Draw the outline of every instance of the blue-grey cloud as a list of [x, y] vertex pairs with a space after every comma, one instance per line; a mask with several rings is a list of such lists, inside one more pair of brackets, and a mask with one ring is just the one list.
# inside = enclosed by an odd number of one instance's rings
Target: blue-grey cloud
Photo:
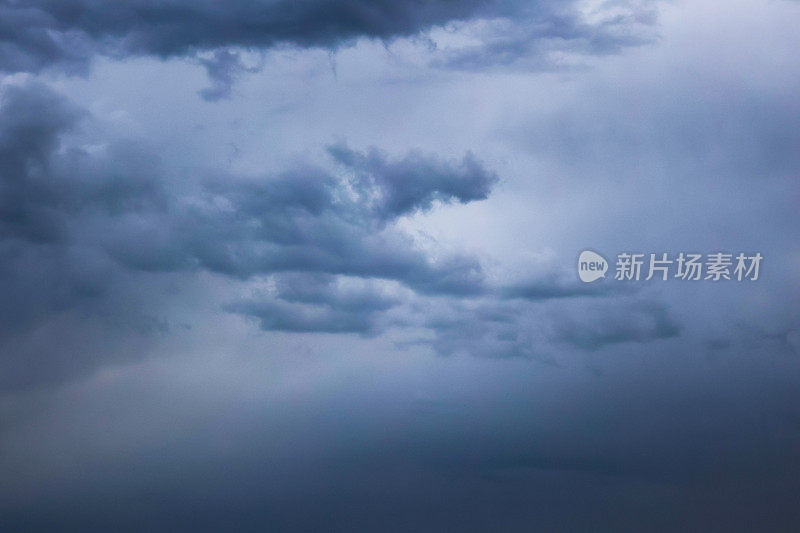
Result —
[[364, 335], [373, 335], [384, 331], [382, 323], [384, 312], [401, 303], [401, 299], [374, 280], [356, 280], [325, 274], [286, 273], [274, 276], [275, 293], [232, 303], [227, 306], [229, 311], [256, 318], [261, 329], [270, 331], [330, 333], [356, 333]]
[[564, 298], [597, 297], [634, 292], [635, 287], [622, 285], [582, 283], [573, 277], [569, 278], [551, 274], [533, 279], [529, 279], [511, 282], [497, 289], [499, 296], [511, 299], [520, 299], [534, 301], [541, 301]]
[[50, 66], [73, 72], [85, 72], [94, 55], [111, 56], [196, 57], [198, 53], [211, 52], [211, 58], [200, 58], [211, 78], [211, 86], [200, 92], [204, 99], [213, 100], [229, 97], [232, 81], [246, 70], [233, 48], [265, 50], [280, 45], [333, 49], [361, 38], [386, 40], [417, 35], [433, 28], [476, 20], [501, 22], [502, 29], [479, 36], [480, 44], [453, 51], [445, 49], [433, 56], [433, 63], [461, 68], [473, 68], [490, 64], [508, 64], [526, 56], [538, 58], [539, 67], [556, 65], [546, 57], [553, 49], [585, 54], [601, 54], [644, 41], [636, 32], [636, 26], [653, 24], [653, 9], [627, 8], [624, 15], [619, 15], [619, 5], [608, 8], [614, 16], [588, 22], [581, 13], [577, 2], [497, 0], [424, 0], [413, 2], [394, 0], [369, 1], [365, 0], [290, 0], [250, 2], [236, 1], [223, 3], [164, 0], [137, 0], [123, 3], [108, 1], [75, 1], [5, 0], [0, 5], [0, 72], [36, 72]]
[[[793, 531], [800, 522], [800, 429], [797, 178], [798, 154], [797, 2], [669, 3], [662, 44], [597, 62], [597, 68], [550, 76], [496, 71], [498, 66], [553, 68], [644, 41], [654, 19], [649, 1], [516, 2], [166, 2], [0, 2], [0, 61], [6, 70], [46, 73], [5, 77], [0, 84], [0, 514], [2, 530], [472, 531], [739, 530]], [[610, 260], [613, 252], [759, 251], [766, 256], [758, 282], [580, 282], [574, 274], [576, 254], [589, 245]], [[233, 85], [269, 47], [339, 47], [364, 37], [385, 40], [408, 35], [386, 54], [366, 44], [341, 56], [339, 80], [307, 69], [314, 52], [275, 55], [279, 79], [258, 79], [238, 96]], [[96, 56], [183, 58], [183, 64], [133, 60], [101, 65], [85, 79], [60, 76], [49, 68], [80, 71]], [[191, 65], [206, 69], [212, 84], [201, 97], [235, 100], [219, 105], [188, 97]], [[418, 70], [430, 63], [462, 72]], [[30, 79], [48, 80], [69, 98]], [[323, 146], [338, 134], [350, 141]], [[237, 150], [225, 165], [229, 141]]]
[[87, 229], [83, 215], [117, 218], [130, 213], [163, 209], [162, 188], [153, 181], [152, 168], [135, 146], [116, 146], [101, 156], [92, 156], [78, 149], [61, 150], [61, 136], [74, 128], [86, 113], [39, 83], [29, 83], [22, 86], [9, 85], [4, 91], [0, 111], [0, 251], [4, 275], [0, 280], [6, 299], [0, 307], [0, 336], [23, 330], [39, 317], [70, 307], [79, 301], [92, 298], [104, 291], [109, 280], [99, 274], [108, 271], [111, 263], [102, 250], [80, 239]]
[[2, 286], [7, 298], [0, 307], [0, 341], [6, 342], [6, 361], [19, 372], [7, 372], [5, 384], [36, 382], [36, 375], [60, 374], [36, 370], [49, 360], [67, 376], [98, 363], [99, 357], [88, 355], [61, 366], [59, 350], [32, 351], [24, 339], [38, 328], [74, 311], [129, 323], [134, 331], [153, 317], [135, 307], [136, 282], [126, 285], [134, 276], [206, 271], [235, 281], [280, 274], [276, 301], [234, 301], [228, 309], [258, 317], [265, 329], [375, 333], [381, 313], [396, 303], [394, 297], [370, 293], [370, 286], [344, 293], [334, 283], [339, 277], [369, 280], [389, 280], [419, 294], [472, 295], [487, 291], [480, 259], [466, 254], [430, 255], [393, 224], [398, 218], [433, 207], [433, 203], [466, 202], [485, 199], [497, 178], [470, 154], [458, 161], [448, 161], [416, 151], [395, 160], [375, 149], [362, 153], [338, 144], [330, 150], [336, 165], [333, 170], [301, 165], [279, 174], [254, 177], [230, 176], [182, 185], [167, 175], [154, 154], [130, 141], [113, 141], [95, 151], [64, 143], [64, 138], [89, 119], [89, 114], [36, 81], [6, 86], [0, 110], [0, 250], [3, 260]]
[[[418, 211], [429, 210], [435, 201], [446, 203], [456, 201], [463, 203], [486, 199], [497, 179], [496, 175], [487, 172], [470, 152], [457, 165], [417, 152], [412, 152], [398, 161], [389, 161], [386, 155], [374, 148], [366, 153], [360, 153], [350, 149], [344, 144], [329, 146], [329, 152], [336, 161], [355, 174], [355, 182], [361, 194], [375, 197], [370, 199], [373, 211], [381, 218], [391, 219]], [[371, 195], [372, 191], [376, 191], [378, 195]]]
[[[74, 126], [80, 112], [51, 92], [36, 85], [8, 88], [0, 116], [3, 197], [2, 218], [5, 238], [42, 242], [82, 238], [83, 226], [70, 228], [70, 217], [80, 223], [82, 214], [100, 209], [107, 226], [100, 229], [96, 243], [126, 268], [151, 271], [198, 268], [241, 278], [264, 273], [295, 270], [396, 279], [422, 291], [481, 291], [480, 264], [468, 257], [443, 258], [436, 264], [387, 223], [416, 209], [429, 208], [433, 200], [466, 202], [485, 198], [496, 177], [469, 154], [460, 162], [448, 162], [414, 152], [396, 163], [387, 162], [374, 148], [370, 153], [372, 168], [361, 165], [369, 156], [347, 150], [348, 161], [342, 158], [344, 148], [336, 147], [337, 161], [346, 171], [355, 174], [356, 196], [347, 195], [348, 177], [341, 179], [320, 167], [299, 167], [277, 175], [243, 180], [233, 176], [199, 185], [199, 189], [184, 192], [171, 190], [156, 165], [124, 143], [106, 150], [106, 155], [98, 157], [77, 148], [59, 151], [59, 136]], [[157, 224], [159, 236], [153, 240], [148, 235]]]
[[[276, 284], [274, 292], [228, 302], [226, 310], [257, 319], [261, 329], [276, 331], [379, 334], [393, 328], [422, 327], [434, 336], [424, 342], [440, 354], [466, 353], [489, 357], [535, 356], [546, 343], [568, 339], [578, 347], [590, 349], [603, 344], [661, 338], [678, 330], [627, 321], [627, 329], [610, 332], [603, 326], [562, 326], [562, 334], [553, 336], [550, 325], [529, 331], [524, 322], [532, 319], [528, 305], [552, 299], [613, 296], [614, 291], [580, 287], [553, 277], [526, 284], [488, 282], [480, 257], [456, 253], [431, 255], [395, 225], [399, 219], [451, 203], [462, 204], [486, 199], [499, 178], [470, 153], [455, 161], [416, 151], [395, 158], [374, 147], [362, 152], [338, 142], [327, 149], [334, 165], [331, 169], [303, 164], [274, 175], [233, 176], [181, 183], [167, 175], [155, 155], [129, 141], [114, 141], [95, 152], [62, 143], [65, 136], [90, 119], [89, 114], [37, 82], [8, 85], [0, 109], [0, 183], [3, 193], [0, 215], [6, 292], [23, 304], [1, 305], [5, 335], [19, 344], [8, 360], [17, 361], [30, 351], [24, 346], [25, 333], [67, 312], [100, 310], [113, 321], [118, 308], [125, 320], [137, 324], [158, 319], [143, 311], [131, 314], [133, 295], [111, 290], [113, 285], [137, 275], [210, 273], [241, 282], [265, 278]], [[65, 375], [97, 363], [96, 357], [78, 358]], [[46, 351], [30, 357], [31, 369], [54, 354]], [[438, 298], [437, 312], [425, 311], [425, 298]], [[472, 299], [476, 313], [460, 302]], [[396, 283], [394, 292], [381, 285], [386, 283]]]
[[671, 316], [663, 303], [646, 302], [629, 302], [625, 305], [607, 306], [587, 305], [579, 315], [571, 318], [563, 318], [555, 323], [555, 339], [586, 350], [597, 350], [607, 346], [625, 342], [647, 343], [656, 340], [677, 337], [682, 328]]
[[199, 93], [204, 100], [211, 102], [230, 97], [235, 81], [245, 73], [258, 71], [258, 67], [249, 67], [243, 64], [239, 52], [224, 48], [215, 50], [210, 57], [199, 58], [200, 64], [206, 69], [211, 85], [203, 89]]
[[[604, 55], [617, 53], [626, 47], [637, 46], [652, 42], [655, 38], [653, 28], [657, 22], [656, 2], [632, 2], [620, 1], [600, 3], [591, 6], [590, 21], [577, 11], [578, 3], [563, 3], [520, 17], [495, 19], [470, 33], [476, 43], [464, 46], [441, 50], [433, 59], [433, 65], [464, 70], [483, 70], [515, 66], [526, 68], [530, 70], [553, 70], [571, 66], [577, 57]], [[573, 56], [572, 63], [564, 58]]]
[[443, 312], [429, 313], [425, 318], [424, 326], [430, 329], [432, 336], [420, 343], [429, 344], [439, 355], [475, 355], [492, 358], [520, 357], [554, 363], [553, 346], [562, 345], [587, 351], [594, 351], [610, 346], [626, 343], [645, 343], [676, 337], [681, 333], [682, 327], [665, 306], [656, 300], [639, 297], [615, 297], [609, 294], [606, 299], [583, 301], [578, 305], [562, 305], [542, 307], [537, 302], [490, 300], [466, 305], [459, 303], [444, 308]]

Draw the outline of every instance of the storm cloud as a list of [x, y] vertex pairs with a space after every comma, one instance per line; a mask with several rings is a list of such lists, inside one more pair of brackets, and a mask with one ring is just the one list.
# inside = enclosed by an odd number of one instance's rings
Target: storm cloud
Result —
[[[58, 313], [99, 300], [122, 310], [131, 306], [125, 295], [106, 295], [111, 276], [204, 271], [240, 280], [282, 272], [313, 273], [330, 282], [333, 275], [396, 281], [413, 291], [432, 294], [479, 294], [485, 287], [479, 259], [465, 255], [433, 257], [415, 245], [412, 238], [391, 226], [398, 217], [454, 200], [461, 202], [485, 199], [497, 177], [469, 154], [461, 162], [450, 162], [416, 152], [394, 162], [374, 148], [364, 155], [341, 145], [330, 148], [344, 174], [310, 166], [256, 179], [231, 176], [184, 188], [162, 172], [156, 155], [125, 142], [102, 147], [97, 153], [62, 144], [62, 137], [88, 118], [88, 113], [37, 82], [6, 87], [0, 109], [0, 151], [3, 155], [2, 178], [2, 238], [6, 295], [16, 294], [1, 307], [5, 335], [17, 335]], [[267, 303], [234, 305], [230, 308], [261, 316], [271, 309], [283, 316], [278, 323], [264, 321], [277, 329], [363, 331], [371, 322], [371, 314], [391, 305], [381, 303], [366, 293], [362, 296], [342, 294], [325, 302], [334, 316], [296, 315], [289, 303], [273, 309]], [[297, 292], [291, 299], [283, 289], [283, 300], [298, 300]], [[52, 357], [47, 352], [35, 357]]]
[[[294, 531], [747, 530], [792, 531], [797, 523], [800, 339], [798, 215], [800, 76], [797, 2], [505, 1], [297, 1], [229, 2], [0, 1], [0, 524], [11, 530]], [[614, 279], [620, 252], [651, 254], [742, 252], [764, 256], [758, 280]], [[575, 272], [582, 250], [593, 250], [609, 263], [605, 278], [585, 284]]]
[[[442, 206], [485, 200], [499, 178], [469, 152], [459, 160], [447, 160], [415, 150], [396, 158], [373, 147], [361, 153], [340, 142], [326, 148], [334, 164], [328, 168], [307, 165], [264, 176], [224, 176], [187, 184], [165, 172], [154, 153], [129, 141], [118, 141], [94, 150], [65, 144], [64, 137], [92, 119], [89, 113], [39, 83], [9, 84], [0, 109], [0, 136], [2, 142], [3, 230], [7, 293], [17, 295], [2, 307], [9, 352], [17, 370], [7, 382], [35, 382], [35, 369], [49, 359], [64, 357], [47, 350], [30, 351], [27, 336], [58, 316], [77, 311], [99, 313], [135, 333], [160, 330], [167, 325], [148, 312], [133, 312], [136, 296], [108, 285], [137, 277], [125, 291], [132, 291], [149, 276], [205, 272], [238, 282], [260, 280], [276, 288], [224, 303], [226, 310], [256, 318], [262, 330], [376, 335], [391, 329], [419, 328], [432, 330], [433, 337], [423, 342], [441, 354], [465, 353], [491, 357], [532, 356], [546, 343], [574, 337], [580, 347], [671, 336], [675, 331], [629, 321], [625, 329], [578, 339], [537, 316], [535, 301], [614, 294], [546, 278], [537, 289], [488, 280], [480, 258], [463, 252], [433, 253], [397, 226], [397, 220]], [[64, 377], [93, 368], [99, 361], [88, 353], [63, 367]], [[436, 298], [436, 306], [420, 314], [425, 298]], [[515, 297], [532, 298], [534, 306], [512, 301]], [[534, 327], [522, 328], [523, 320], [532, 320]], [[47, 372], [48, 381], [60, 373]]]
[[[0, 4], [0, 70], [8, 72], [36, 72], [49, 67], [72, 73], [86, 73], [94, 56], [119, 58], [145, 56], [164, 58], [182, 57], [196, 59], [207, 69], [211, 85], [199, 92], [209, 102], [229, 97], [234, 81], [244, 73], [258, 71], [258, 65], [245, 66], [239, 54], [246, 50], [262, 52], [282, 46], [335, 50], [363, 38], [388, 42], [400, 38], [421, 37], [440, 51], [431, 57], [431, 64], [459, 69], [512, 64], [523, 58], [527, 68], [550, 69], [565, 65], [555, 54], [591, 55], [613, 53], [625, 47], [651, 41], [655, 15], [654, 7], [633, 1], [586, 7], [577, 2], [490, 0], [445, 1], [289, 0], [250, 2], [228, 2], [222, 7], [213, 2], [194, 2], [163, 0], [137, 0], [132, 2], [44, 1], [5, 1]], [[447, 33], [465, 33], [471, 44], [454, 46]], [[429, 33], [435, 27], [445, 31], [440, 43]]]

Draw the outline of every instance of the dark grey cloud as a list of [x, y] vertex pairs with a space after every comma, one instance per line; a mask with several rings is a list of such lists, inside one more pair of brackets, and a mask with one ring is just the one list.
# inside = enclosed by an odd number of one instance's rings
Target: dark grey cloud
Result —
[[[9, 531], [795, 531], [800, 515], [800, 408], [797, 213], [797, 3], [671, 3], [665, 46], [601, 63], [600, 68], [564, 76], [448, 74], [407, 84], [367, 78], [377, 73], [368, 64], [355, 83], [280, 80], [261, 94], [215, 107], [179, 94], [182, 80], [149, 61], [103, 67], [114, 79], [59, 79], [59, 87], [81, 93], [96, 118], [45, 87], [13, 75], [3, 80], [0, 106], [0, 525]], [[40, 3], [25, 13], [35, 24], [0, 18], [0, 35], [13, 35], [2, 59], [34, 71], [47, 65], [77, 68], [94, 54], [186, 56], [206, 67], [215, 82], [204, 96], [223, 99], [249, 65], [239, 42], [182, 33], [199, 11], [248, 35], [244, 3]], [[579, 3], [622, 14], [616, 19], [575, 15], [575, 3], [437, 4], [451, 21], [428, 57], [450, 68], [484, 69], [520, 63], [547, 69], [559, 51], [565, 55], [614, 52], [614, 45], [639, 41], [628, 29], [646, 25], [615, 0]], [[611, 259], [613, 251], [760, 250], [766, 256], [758, 283], [579, 282], [573, 260], [584, 245]], [[334, 138], [316, 119], [342, 131], [353, 145], [336, 143], [312, 163], [271, 163], [291, 151], [318, 156], [308, 138]], [[112, 89], [143, 73], [168, 74], [164, 85], [133, 97]], [[337, 10], [367, 4], [318, 2], [334, 29], [328, 42], [343, 44]], [[269, 3], [297, 16], [282, 31], [299, 32], [312, 3]], [[452, 238], [472, 254], [414, 236], [414, 230]], [[208, 161], [224, 161], [227, 141], [242, 148], [224, 170]], [[153, 144], [114, 137], [122, 129], [151, 136]], [[270, 106], [298, 102], [278, 121]], [[474, 47], [447, 47], [447, 36], [476, 43]], [[384, 150], [365, 147], [385, 131]], [[306, 46], [299, 36], [271, 41]]]
[[361, 194], [368, 196], [376, 215], [387, 220], [418, 211], [426, 211], [437, 201], [444, 203], [455, 201], [462, 203], [486, 199], [498, 176], [487, 172], [470, 152], [456, 165], [419, 152], [411, 152], [402, 159], [390, 162], [386, 155], [374, 148], [365, 153], [353, 151], [343, 144], [329, 146], [329, 152], [335, 160], [354, 174], [357, 188]]
[[[78, 241], [90, 232], [95, 243], [126, 268], [159, 272], [196, 267], [242, 279], [255, 274], [295, 270], [397, 279], [421, 291], [481, 291], [480, 265], [471, 257], [437, 258], [436, 262], [415, 248], [410, 238], [394, 230], [389, 223], [414, 210], [430, 208], [434, 199], [445, 202], [485, 199], [496, 177], [469, 154], [461, 162], [449, 162], [414, 152], [394, 164], [373, 148], [367, 156], [340, 146], [335, 149], [339, 165], [356, 178], [341, 178], [319, 167], [299, 167], [275, 176], [245, 179], [228, 176], [182, 190], [174, 189], [152, 156], [143, 156], [133, 144], [119, 143], [105, 149], [99, 157], [78, 148], [60, 149], [59, 136], [73, 127], [81, 113], [40, 84], [7, 89], [0, 115], [3, 201], [1, 213], [5, 238], [35, 242]], [[94, 214], [105, 218], [95, 233], [82, 226]], [[354, 194], [347, 192], [352, 182]]]
[[[420, 250], [409, 236], [395, 229], [391, 223], [411, 208], [429, 206], [432, 199], [480, 199], [496, 177], [471, 158], [459, 163], [437, 162], [435, 168], [428, 165], [434, 158], [409, 156], [399, 166], [378, 167], [372, 172], [393, 171], [392, 178], [421, 185], [405, 196], [403, 210], [384, 208], [381, 199], [392, 199], [398, 196], [393, 183], [373, 174], [365, 175], [351, 162], [339, 161], [347, 173], [359, 172], [358, 178], [354, 181], [315, 167], [296, 168], [278, 175], [254, 179], [227, 178], [208, 182], [190, 202], [176, 202], [168, 216], [154, 210], [150, 219], [132, 227], [120, 219], [116, 239], [105, 246], [113, 257], [130, 268], [152, 271], [199, 268], [242, 279], [259, 274], [294, 271], [349, 275], [397, 280], [422, 293], [478, 293], [484, 290], [482, 268], [477, 258], [464, 255], [432, 257]], [[154, 239], [148, 238], [157, 224], [159, 236]], [[455, 183], [467, 183], [462, 189], [449, 188]]]
[[611, 346], [628, 343], [646, 343], [676, 337], [682, 332], [682, 326], [662, 303], [654, 298], [615, 289], [588, 291], [565, 291], [557, 283], [548, 289], [537, 285], [546, 295], [533, 298], [505, 296], [511, 291], [501, 288], [476, 295], [422, 294], [385, 284], [373, 279], [357, 280], [326, 274], [279, 274], [270, 277], [275, 287], [227, 305], [226, 309], [255, 319], [262, 330], [269, 331], [320, 333], [355, 333], [365, 336], [375, 336], [393, 330], [412, 332], [395, 344], [400, 348], [424, 345], [440, 356], [466, 355], [489, 358], [522, 358], [556, 363], [554, 346], [566, 346], [586, 351], [595, 351]]
[[[276, 297], [230, 303], [229, 310], [257, 317], [266, 330], [378, 333], [382, 313], [397, 304], [397, 296], [374, 289], [384, 279], [417, 294], [467, 296], [487, 291], [482, 265], [477, 257], [464, 254], [433, 254], [418, 247], [413, 238], [396, 228], [396, 220], [434, 205], [485, 199], [497, 178], [470, 154], [455, 162], [414, 151], [396, 160], [374, 148], [362, 153], [340, 144], [329, 149], [336, 166], [330, 170], [301, 164], [280, 174], [252, 177], [220, 176], [187, 183], [170, 176], [150, 149], [131, 141], [114, 140], [92, 150], [64, 140], [91, 120], [88, 114], [41, 84], [32, 81], [5, 87], [0, 108], [0, 252], [2, 256], [2, 286], [8, 298], [0, 306], [0, 339], [8, 349], [4, 360], [19, 371], [7, 373], [6, 384], [36, 382], [37, 369], [51, 359], [56, 370], [62, 357], [57, 350], [32, 350], [25, 340], [46, 326], [55, 335], [65, 331], [59, 321], [103, 318], [133, 332], [159, 330], [139, 325], [159, 322], [156, 302], [150, 302], [151, 312], [137, 306], [137, 286], [147, 276], [208, 272], [236, 281], [277, 275]], [[98, 363], [100, 355], [72, 358], [63, 376]], [[361, 287], [342, 287], [341, 280], [366, 280]]]
[[671, 316], [664, 304], [648, 301], [632, 301], [619, 305], [609, 306], [587, 305], [577, 314], [570, 317], [563, 317], [554, 323], [554, 336], [558, 340], [585, 350], [597, 350], [607, 346], [625, 342], [647, 343], [656, 340], [677, 337], [682, 328]]
[[230, 97], [235, 81], [244, 74], [248, 72], [254, 72], [258, 71], [258, 66], [248, 67], [243, 63], [239, 52], [228, 49], [217, 49], [209, 57], [199, 58], [199, 62], [206, 70], [212, 86], [202, 89], [199, 93], [203, 99], [211, 102]]
[[[266, 281], [275, 285], [272, 291], [229, 301], [226, 310], [256, 319], [261, 329], [273, 331], [379, 334], [393, 328], [423, 328], [434, 336], [423, 342], [441, 354], [466, 353], [489, 357], [537, 356], [542, 345], [573, 337], [572, 344], [589, 350], [603, 344], [661, 338], [676, 331], [618, 317], [629, 329], [609, 332], [613, 325], [561, 326], [574, 329], [554, 336], [546, 320], [539, 329], [526, 327], [536, 302], [591, 296], [613, 296], [615, 291], [581, 287], [553, 276], [532, 282], [488, 282], [481, 259], [469, 254], [430, 252], [397, 227], [397, 220], [447, 204], [462, 204], [486, 199], [499, 178], [470, 153], [455, 161], [413, 150], [397, 158], [374, 148], [359, 152], [340, 142], [327, 148], [334, 167], [327, 169], [302, 163], [279, 174], [256, 176], [216, 175], [188, 182], [170, 175], [148, 148], [131, 141], [114, 141], [92, 151], [64, 140], [91, 119], [88, 113], [35, 81], [6, 87], [0, 111], [0, 185], [2, 189], [0, 250], [3, 254], [3, 286], [14, 298], [0, 306], [6, 341], [16, 346], [8, 361], [28, 360], [26, 376], [55, 354], [47, 351], [32, 355], [24, 340], [34, 330], [77, 313], [119, 322], [131, 332], [160, 330], [141, 325], [161, 323], [156, 304], [151, 312], [133, 305], [141, 276], [185, 275], [205, 271], [236, 282]], [[75, 358], [66, 375], [97, 363], [97, 357]]]
[[636, 287], [607, 283], [581, 283], [573, 276], [551, 274], [533, 279], [529, 279], [510, 282], [497, 290], [499, 295], [505, 298], [535, 301], [543, 301], [552, 299], [586, 297], [599, 297], [633, 292]]
[[497, 305], [491, 303], [469, 306], [457, 305], [443, 313], [426, 318], [425, 326], [429, 329], [433, 337], [423, 342], [429, 345], [441, 356], [475, 355], [490, 358], [522, 358], [542, 360], [548, 360], [547, 354], [541, 353], [546, 344], [546, 338], [538, 324], [530, 324], [531, 315], [518, 307]]
[[453, 2], [438, 0], [424, 0], [411, 3], [386, 0], [371, 2], [360, 0], [337, 1], [325, 0], [230, 2], [225, 3], [152, 0], [138, 0], [121, 5], [112, 1], [88, 2], [44, 1], [6, 2], [9, 19], [27, 17], [32, 26], [38, 23], [40, 31], [79, 32], [100, 43], [111, 38], [112, 51], [166, 57], [186, 54], [195, 49], [213, 49], [226, 46], [269, 47], [282, 43], [310, 46], [332, 47], [344, 41], [361, 37], [388, 39], [397, 36], [414, 34], [431, 26], [486, 13], [511, 12], [513, 3], [476, 0]]
[[287, 273], [274, 276], [275, 290], [273, 295], [263, 295], [227, 305], [229, 311], [256, 318], [261, 329], [269, 331], [328, 333], [356, 333], [364, 335], [374, 335], [384, 330], [384, 312], [401, 303], [399, 295], [373, 280], [346, 279], [328, 274]]
[[20, 86], [10, 85], [4, 90], [0, 110], [0, 251], [3, 265], [2, 288], [8, 297], [0, 307], [0, 336], [24, 330], [39, 318], [48, 316], [51, 312], [68, 308], [79, 301], [93, 298], [104, 291], [108, 280], [104, 274], [111, 268], [111, 262], [100, 249], [80, 239], [86, 230], [84, 217], [119, 217], [131, 213], [162, 208], [161, 188], [153, 180], [152, 167], [134, 146], [117, 146], [97, 158], [77, 149], [62, 149], [61, 136], [73, 129], [86, 113], [42, 85], [33, 82]]
[[265, 50], [280, 45], [333, 49], [361, 38], [388, 40], [417, 35], [432, 28], [478, 20], [501, 21], [506, 27], [478, 37], [482, 44], [434, 55], [434, 63], [461, 68], [473, 68], [490, 64], [508, 64], [527, 56], [541, 65], [555, 65], [545, 56], [554, 49], [584, 54], [606, 53], [643, 41], [630, 26], [653, 24], [653, 10], [638, 7], [619, 15], [619, 5], [611, 6], [613, 17], [589, 22], [579, 11], [578, 2], [495, 0], [419, 0], [412, 2], [396, 0], [288, 0], [249, 2], [237, 1], [221, 3], [172, 0], [138, 0], [122, 3], [110, 1], [76, 1], [5, 0], [0, 5], [0, 70], [8, 72], [36, 72], [47, 67], [57, 67], [72, 72], [84, 72], [94, 55], [112, 56], [196, 57], [198, 53], [211, 52], [211, 57], [198, 59], [208, 72], [212, 85], [200, 92], [204, 99], [213, 100], [227, 97], [236, 78], [248, 69], [243, 66], [235, 49]]
[[93, 156], [80, 149], [72, 148], [60, 152], [62, 135], [71, 131], [86, 113], [39, 83], [31, 82], [22, 86], [10, 85], [5, 89], [0, 110], [0, 185], [2, 192], [0, 208], [0, 235], [5, 239], [16, 239], [39, 243], [45, 243], [68, 239], [69, 226], [67, 218], [87, 209], [98, 211], [111, 216], [118, 216], [126, 212], [163, 208], [162, 187], [153, 174], [152, 155], [143, 153], [135, 144], [114, 145], [101, 156]]
[[534, 70], [552, 70], [574, 66], [578, 57], [604, 55], [617, 53], [626, 47], [637, 46], [652, 42], [656, 38], [653, 29], [657, 22], [656, 2], [632, 2], [619, 1], [599, 3], [588, 7], [590, 13], [579, 13], [577, 3], [557, 3], [545, 10], [510, 20], [502, 18], [472, 31], [478, 43], [439, 51], [432, 60], [434, 65], [450, 68], [470, 70], [483, 70], [499, 67], [518, 66]]
[[560, 345], [587, 351], [595, 351], [609, 346], [632, 343], [637, 344], [672, 338], [681, 334], [682, 327], [665, 306], [654, 299], [640, 296], [616, 296], [609, 294], [603, 299], [582, 300], [573, 306], [571, 298], [545, 307], [542, 303], [519, 300], [515, 301], [487, 300], [470, 303], [459, 302], [427, 314], [423, 325], [429, 329], [433, 336], [417, 343], [428, 344], [440, 355], [475, 355], [492, 358], [519, 357], [557, 364], [553, 347]]
[[86, 72], [88, 57], [92, 54], [89, 40], [79, 31], [57, 30], [58, 22], [53, 15], [34, 6], [22, 5], [16, 2], [4, 1], [0, 6], [0, 70], [14, 72], [36, 72], [48, 66], [59, 65], [71, 71]]
[[58, 147], [59, 135], [74, 125], [80, 115], [79, 111], [40, 85], [33, 85], [29, 87], [11, 87], [6, 90], [0, 110], [0, 166], [2, 192], [0, 210], [3, 237], [16, 237], [38, 242], [45, 242], [57, 239], [61, 228], [56, 218], [59, 208], [66, 200], [62, 195], [70, 192], [68, 184], [52, 178], [48, 168], [50, 155]]
[[350, 309], [327, 305], [298, 305], [282, 301], [262, 300], [258, 301], [241, 302], [227, 307], [231, 311], [257, 318], [262, 329], [268, 331], [330, 333], [351, 333], [370, 334], [374, 332], [376, 315], [374, 308], [366, 312], [362, 309]]

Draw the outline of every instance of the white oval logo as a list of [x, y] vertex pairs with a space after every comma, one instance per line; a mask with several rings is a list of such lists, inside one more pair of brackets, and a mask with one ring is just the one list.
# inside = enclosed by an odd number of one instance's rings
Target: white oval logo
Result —
[[578, 273], [582, 282], [592, 282], [600, 278], [605, 277], [605, 274], [608, 269], [608, 263], [603, 257], [592, 251], [586, 250], [580, 253], [578, 261]]

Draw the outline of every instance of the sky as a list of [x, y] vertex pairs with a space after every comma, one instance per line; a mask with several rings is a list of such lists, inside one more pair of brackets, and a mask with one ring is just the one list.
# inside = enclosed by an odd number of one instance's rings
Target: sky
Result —
[[[63, 1], [1, 0], [0, 15], [0, 524], [10, 531], [514, 531], [727, 530], [792, 531], [800, 519], [800, 50], [800, 2], [793, 0], [462, 0]], [[731, 280], [643, 279], [616, 279], [620, 254], [667, 255], [676, 269], [679, 254], [732, 254]], [[585, 284], [579, 277], [578, 256], [588, 249], [608, 262], [605, 277]], [[732, 268], [739, 253], [762, 256], [758, 276], [737, 280]]]

